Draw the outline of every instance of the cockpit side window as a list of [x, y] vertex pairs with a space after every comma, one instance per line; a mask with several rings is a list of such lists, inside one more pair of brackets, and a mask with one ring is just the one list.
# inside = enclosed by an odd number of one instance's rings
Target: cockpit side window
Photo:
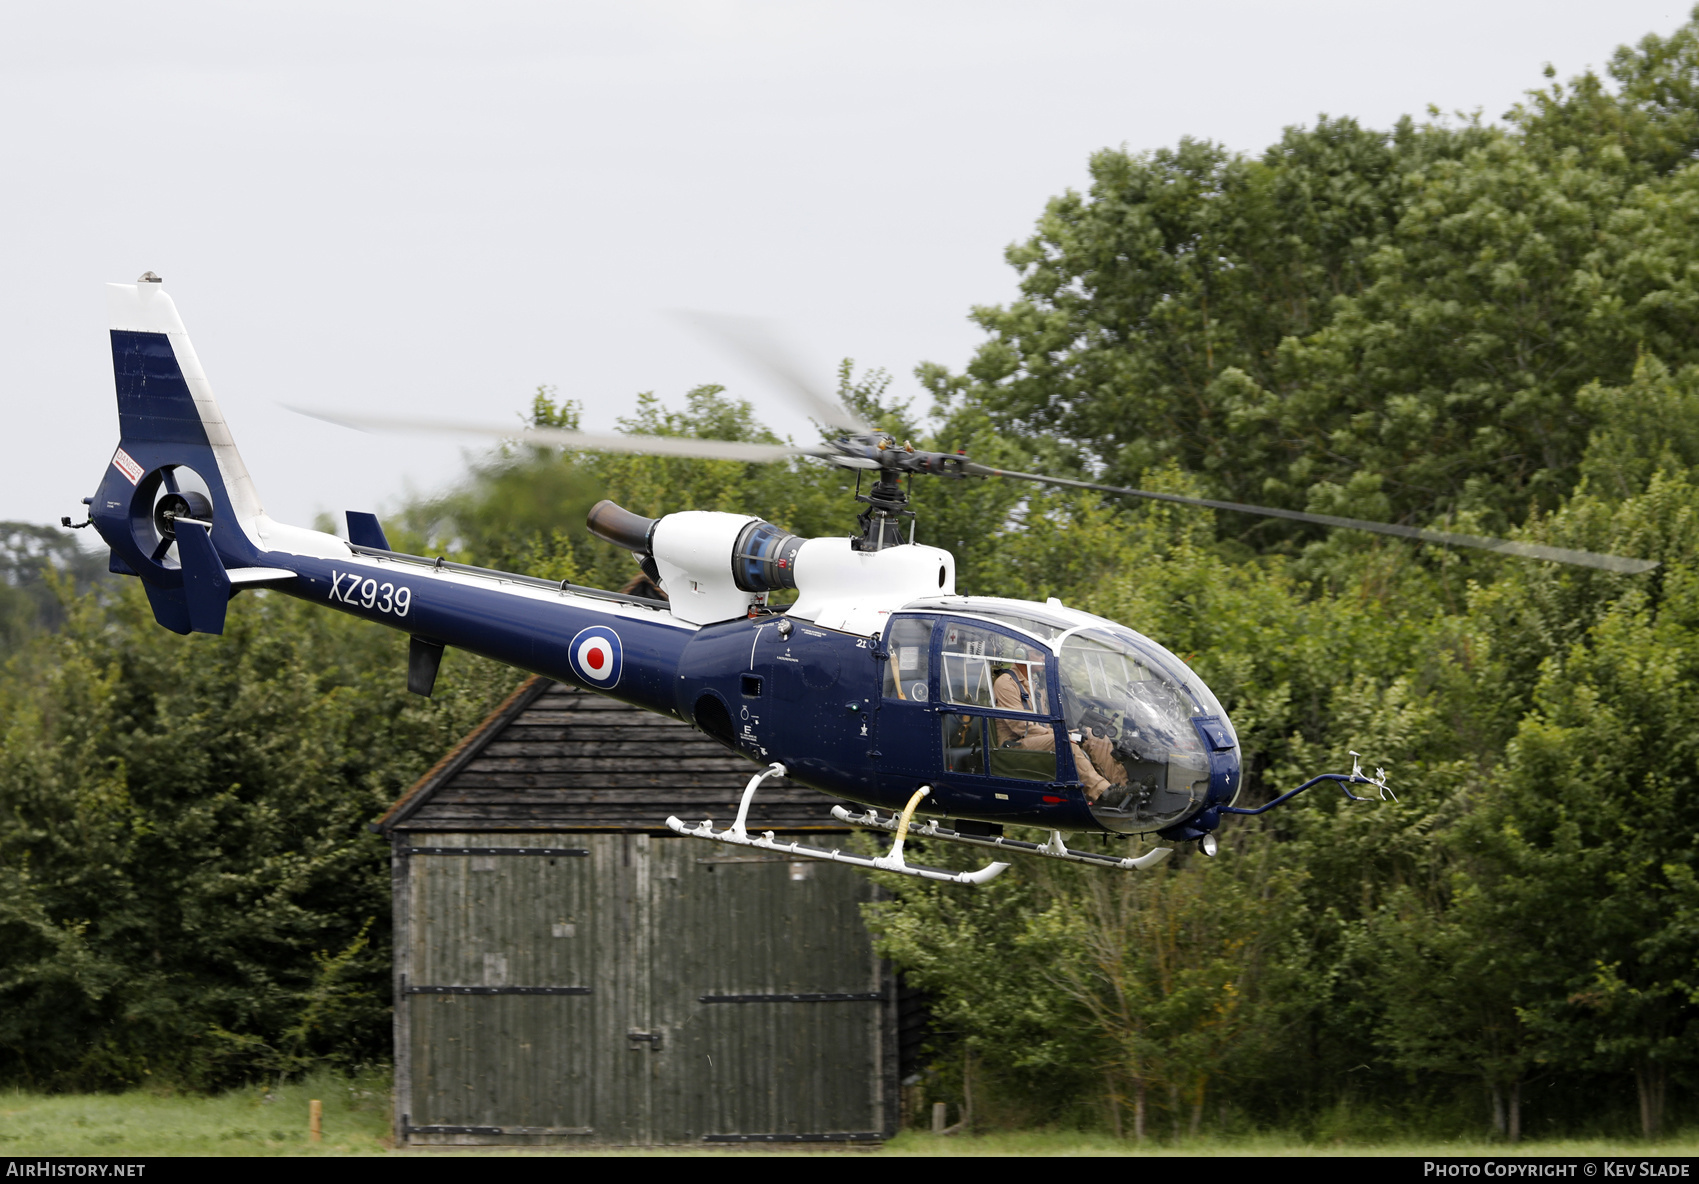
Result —
[[[1045, 656], [1038, 648], [997, 630], [946, 618], [940, 654], [941, 693], [945, 702], [956, 705], [1020, 712], [1046, 717], [1051, 715], [1051, 698]], [[1013, 676], [1017, 694], [1005, 694], [1001, 703], [995, 689], [998, 677], [1006, 673]]]
[[926, 703], [929, 697], [930, 659], [931, 638], [935, 622], [934, 618], [898, 617], [892, 621], [887, 643], [890, 657], [884, 664], [884, 698]]

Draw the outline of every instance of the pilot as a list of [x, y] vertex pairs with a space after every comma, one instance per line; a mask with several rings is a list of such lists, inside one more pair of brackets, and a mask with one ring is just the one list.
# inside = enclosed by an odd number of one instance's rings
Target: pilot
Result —
[[[1111, 742], [1085, 728], [1080, 742], [1071, 745], [1078, 775], [1085, 786], [1088, 800], [1094, 802], [1112, 785], [1125, 785], [1126, 771], [1114, 757]], [[1012, 655], [1013, 664], [996, 677], [993, 688], [996, 708], [1007, 711], [1032, 713], [1036, 711], [1028, 680], [1027, 654], [1024, 647], [1017, 647]], [[998, 743], [1002, 746], [1038, 751], [1054, 751], [1055, 736], [1052, 724], [999, 718], [995, 720]]]

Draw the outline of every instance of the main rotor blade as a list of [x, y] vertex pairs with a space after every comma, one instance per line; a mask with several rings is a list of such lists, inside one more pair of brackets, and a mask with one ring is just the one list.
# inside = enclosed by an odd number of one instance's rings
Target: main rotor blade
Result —
[[873, 426], [808, 380], [783, 347], [773, 325], [761, 320], [693, 310], [677, 310], [676, 316], [759, 370], [782, 387], [799, 402], [810, 417], [825, 426], [845, 429], [853, 434], [873, 431]]
[[969, 461], [962, 468], [972, 475], [997, 476], [1180, 504], [1272, 517], [1339, 528], [1356, 529], [1441, 544], [1466, 547], [1627, 574], [1641, 574], [1659, 566], [1658, 562], [1509, 540], [1261, 506], [1198, 498], [999, 469]]
[[357, 415], [285, 405], [289, 410], [344, 427], [373, 432], [413, 432], [475, 436], [586, 451], [602, 451], [721, 460], [768, 462], [799, 456], [836, 457], [835, 450], [799, 448], [784, 445], [678, 437], [590, 433], [551, 428], [502, 428], [489, 425]]

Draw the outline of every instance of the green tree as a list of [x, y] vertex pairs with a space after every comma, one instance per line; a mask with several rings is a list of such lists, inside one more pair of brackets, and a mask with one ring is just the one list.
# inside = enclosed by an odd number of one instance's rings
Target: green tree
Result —
[[[1592, 165], [1609, 169], [1632, 169], [1640, 176], [1669, 174], [1686, 168], [1699, 144], [1699, 9], [1693, 9], [1688, 22], [1666, 38], [1650, 33], [1634, 46], [1617, 47], [1606, 71], [1618, 85], [1614, 93], [1590, 70], [1565, 84], [1556, 83], [1530, 94], [1507, 115], [1529, 145], [1547, 156], [1576, 150]], [[1554, 78], [1555, 72], [1548, 64], [1545, 77]]]
[[[1238, 500], [1419, 523], [1451, 516], [1495, 532], [1552, 508], [1575, 486], [1595, 411], [1580, 395], [1591, 383], [1625, 384], [1643, 352], [1680, 366], [1696, 360], [1692, 323], [1699, 308], [1691, 226], [1698, 173], [1685, 167], [1695, 135], [1699, 23], [1666, 38], [1651, 37], [1613, 57], [1614, 95], [1590, 76], [1530, 95], [1506, 128], [1403, 120], [1388, 134], [1325, 117], [1252, 159], [1194, 140], [1141, 157], [1107, 150], [1092, 158], [1090, 190], [1053, 199], [1032, 237], [1007, 252], [1020, 275], [1021, 300], [974, 311], [990, 336], [961, 375], [923, 366], [921, 376], [947, 408], [965, 398], [996, 430], [1053, 459], [1134, 483], [1166, 461], [1198, 476], [1207, 491]], [[1288, 543], [1297, 527], [1227, 515], [1220, 525], [1260, 547]]]
[[1266, 857], [1257, 872], [1228, 867], [1226, 862], [1184, 860], [1181, 866], [1163, 865], [1149, 876], [1084, 874], [1053, 895], [1046, 910], [1029, 920], [1027, 938], [1048, 955], [1047, 977], [1081, 1004], [1096, 1029], [1108, 1084], [1113, 1125], [1119, 1134], [1121, 1103], [1131, 1097], [1134, 1138], [1145, 1140], [1151, 1094], [1165, 1098], [1176, 1138], [1184, 1121], [1192, 1137], [1200, 1132], [1208, 1090], [1257, 1065], [1258, 1045], [1266, 1045], [1275, 1008], [1268, 1005], [1284, 984], [1270, 961], [1287, 936], [1282, 914], [1293, 902], [1294, 873], [1269, 873]]
[[232, 604], [225, 636], [180, 638], [155, 626], [140, 587], [129, 581], [111, 598], [67, 597], [67, 619], [58, 632], [35, 638], [0, 674], [0, 1077], [38, 1087], [107, 1088], [151, 1081], [209, 1087], [324, 1060], [345, 1065], [387, 1057], [389, 883], [383, 844], [365, 826], [515, 680], [510, 671], [461, 655], [445, 666], [435, 698], [423, 701], [405, 692], [405, 646], [386, 632], [272, 593], [246, 593]]
[[56, 628], [63, 620], [62, 604], [50, 582], [50, 575], [58, 574], [86, 585], [109, 583], [104, 555], [89, 554], [79, 547], [74, 534], [59, 527], [0, 521], [0, 656], [13, 652], [36, 630]]
[[1374, 982], [1383, 1003], [1377, 1033], [1393, 1063], [1405, 1069], [1478, 1078], [1487, 1089], [1495, 1131], [1512, 1143], [1521, 1138], [1521, 1090], [1540, 1050], [1520, 1010], [1529, 1003], [1542, 969], [1542, 953], [1527, 942], [1515, 904], [1484, 890], [1479, 881], [1459, 872], [1441, 900], [1426, 899], [1410, 885], [1395, 892], [1372, 927], [1379, 944]]
[[[1053, 970], [1060, 951], [1027, 928], [1049, 899], [1049, 882], [1043, 875], [1004, 875], [978, 890], [965, 894], [949, 884], [881, 876], [892, 898], [862, 907], [880, 953], [900, 965], [909, 984], [928, 993], [934, 1026], [942, 1031], [951, 1051], [964, 1044], [991, 1085], [975, 1098], [983, 1114], [988, 1100], [1004, 1120], [1022, 1124], [1080, 1120], [1079, 1108], [1102, 1085], [1101, 1049], [1078, 1002], [1056, 986]], [[933, 866], [980, 865], [958, 849], [929, 849], [922, 839], [910, 848]]]
[[1649, 1138], [1661, 1130], [1669, 1077], [1692, 1064], [1699, 1030], [1699, 886], [1694, 877], [1699, 848], [1684, 820], [1697, 807], [1699, 700], [1693, 689], [1699, 654], [1699, 580], [1686, 565], [1671, 569], [1655, 607], [1647, 595], [1627, 595], [1603, 617], [1586, 643], [1547, 663], [1535, 695], [1536, 710], [1523, 723], [1508, 753], [1503, 787], [1470, 815], [1465, 830], [1479, 846], [1484, 890], [1515, 904], [1516, 927], [1539, 943], [1540, 967], [1531, 984], [1542, 989], [1520, 1010], [1550, 1063], [1633, 1074], [1639, 1095], [1642, 1129]]

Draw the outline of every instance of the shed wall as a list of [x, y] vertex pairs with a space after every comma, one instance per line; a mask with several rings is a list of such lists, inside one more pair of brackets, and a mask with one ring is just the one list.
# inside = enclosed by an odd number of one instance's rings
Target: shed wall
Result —
[[[396, 833], [398, 1107], [413, 1142], [583, 1143], [641, 1145], [823, 1136], [872, 1140], [894, 1131], [896, 1116], [895, 992], [861, 922], [859, 905], [873, 898], [872, 883], [848, 867], [721, 850], [689, 839], [645, 835], [500, 832]], [[419, 847], [460, 849], [452, 854], [412, 853]]]

